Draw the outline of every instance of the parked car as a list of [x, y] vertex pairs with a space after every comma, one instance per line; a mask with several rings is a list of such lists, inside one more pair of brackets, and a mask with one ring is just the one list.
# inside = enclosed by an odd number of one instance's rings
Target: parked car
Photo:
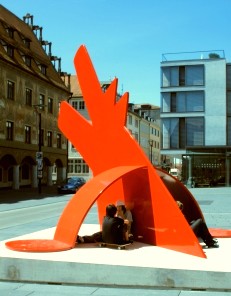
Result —
[[225, 177], [223, 176], [218, 176], [220, 177], [211, 180], [210, 185], [211, 187], [218, 186], [225, 186], [226, 182], [225, 181]]
[[58, 193], [74, 193], [82, 186], [86, 183], [85, 179], [81, 177], [70, 177], [63, 183], [57, 187]]

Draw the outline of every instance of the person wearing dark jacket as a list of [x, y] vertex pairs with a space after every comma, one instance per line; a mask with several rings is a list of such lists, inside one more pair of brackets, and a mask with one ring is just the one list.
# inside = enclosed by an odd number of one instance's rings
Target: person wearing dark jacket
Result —
[[[210, 233], [208, 228], [205, 222], [200, 218], [201, 219], [194, 220], [189, 223], [193, 231], [198, 238], [201, 238], [206, 245], [207, 248], [218, 248], [219, 246], [219, 245], [216, 239], [214, 239]], [[184, 209], [183, 203], [179, 202], [181, 201], [176, 201], [179, 208], [183, 213], [183, 207]]]
[[113, 204], [109, 204], [106, 208], [106, 215], [104, 218], [102, 226], [102, 236], [103, 242], [107, 243], [116, 244], [123, 244], [125, 240], [128, 241], [128, 238], [127, 225], [123, 219], [119, 217], [116, 216], [117, 211], [117, 207]]
[[123, 244], [129, 242], [127, 223], [128, 225], [128, 221], [116, 216], [117, 212], [117, 207], [113, 204], [109, 204], [106, 208], [106, 215], [104, 218], [102, 225], [102, 231], [94, 233], [95, 234], [82, 236], [77, 235], [77, 242], [80, 243], [85, 243], [104, 242], [110, 244]]

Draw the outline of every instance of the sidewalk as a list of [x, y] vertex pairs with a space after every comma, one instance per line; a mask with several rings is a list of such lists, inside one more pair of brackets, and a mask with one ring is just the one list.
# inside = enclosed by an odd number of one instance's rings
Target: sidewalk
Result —
[[38, 192], [38, 188], [22, 188], [18, 190], [8, 189], [0, 189], [0, 203], [4, 203], [6, 202], [10, 203], [14, 203], [20, 200], [36, 199], [40, 199], [49, 196], [53, 196], [57, 195], [57, 187], [58, 186], [55, 185], [51, 186], [42, 186], [41, 193]]

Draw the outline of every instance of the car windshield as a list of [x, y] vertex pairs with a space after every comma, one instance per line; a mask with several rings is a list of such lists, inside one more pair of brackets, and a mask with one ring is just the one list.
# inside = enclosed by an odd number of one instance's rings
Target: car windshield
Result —
[[70, 177], [67, 181], [68, 184], [71, 184], [76, 182], [78, 180], [71, 178]]

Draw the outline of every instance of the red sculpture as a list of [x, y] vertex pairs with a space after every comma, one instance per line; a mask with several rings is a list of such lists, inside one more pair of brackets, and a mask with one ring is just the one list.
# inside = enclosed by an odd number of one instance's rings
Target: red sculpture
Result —
[[117, 78], [112, 82], [107, 91], [103, 92], [87, 51], [82, 45], [77, 52], [74, 61], [83, 96], [90, 116], [90, 121], [87, 120], [66, 102], [62, 102], [58, 123], [60, 129], [80, 153], [93, 171], [93, 178], [77, 191], [64, 210], [57, 225], [54, 240], [22, 240], [6, 242], [6, 246], [11, 249], [20, 251], [39, 252], [59, 251], [74, 248], [76, 244], [76, 238], [82, 223], [93, 203], [97, 201], [98, 205], [99, 223], [102, 224], [102, 220], [105, 213], [106, 204], [115, 203], [117, 199], [124, 200], [126, 204], [132, 211], [134, 219], [134, 237], [142, 237], [142, 242], [159, 246], [204, 258], [206, 257], [197, 239], [183, 215], [176, 204], [175, 200], [180, 200], [187, 204], [189, 219], [204, 218], [197, 203], [188, 190], [178, 181], [163, 171], [155, 169], [125, 126], [126, 122], [128, 99], [128, 93], [125, 93], [117, 102]]

